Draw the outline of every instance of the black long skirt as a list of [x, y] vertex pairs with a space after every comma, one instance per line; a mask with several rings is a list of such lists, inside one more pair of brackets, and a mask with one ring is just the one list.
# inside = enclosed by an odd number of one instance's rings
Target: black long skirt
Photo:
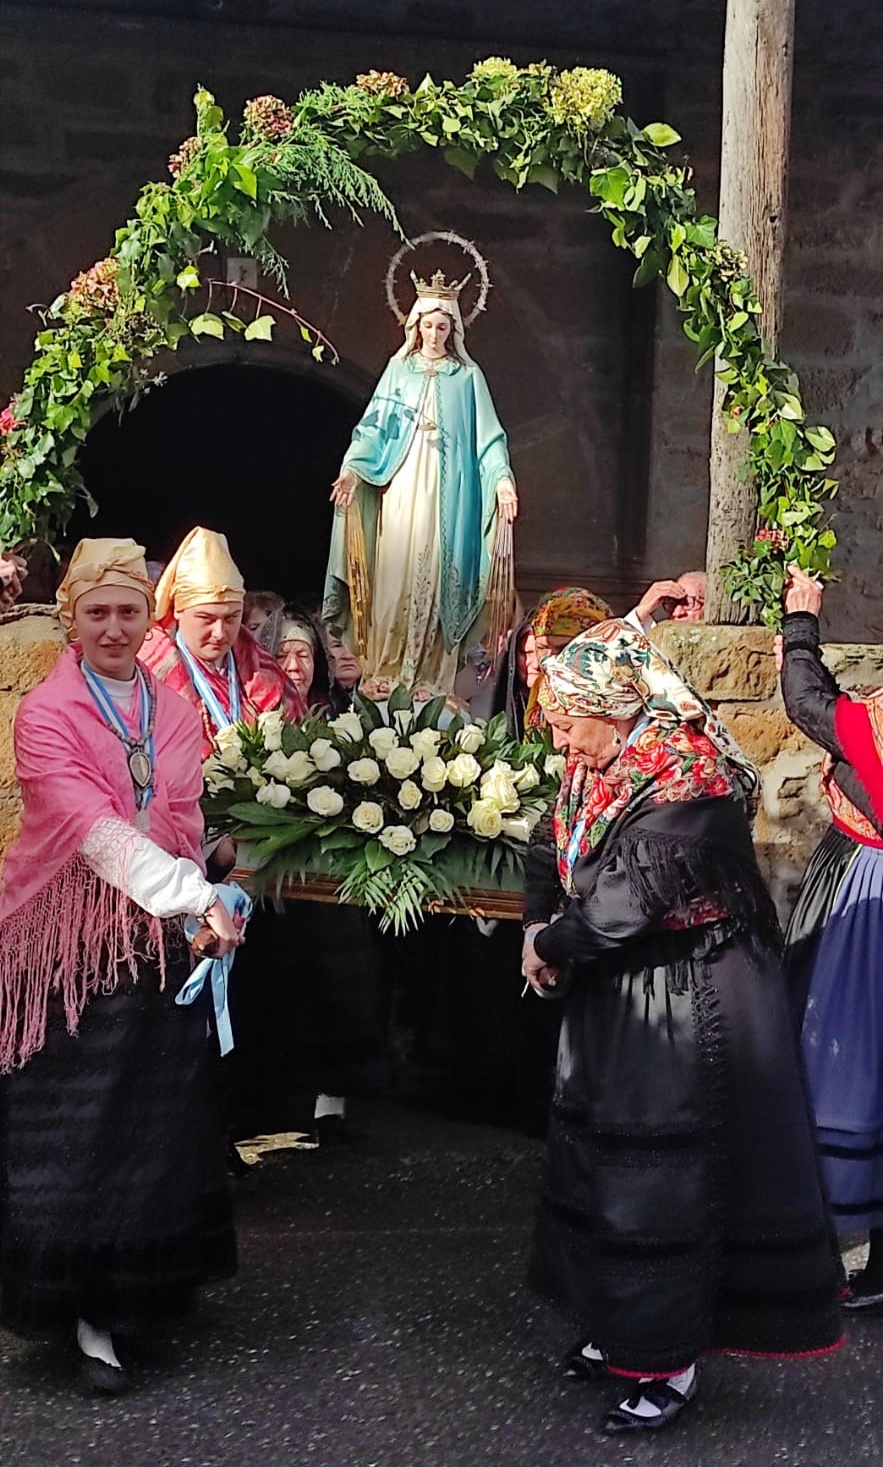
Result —
[[316, 1093], [355, 1096], [377, 1093], [389, 1086], [390, 1070], [387, 1047], [387, 1000], [374, 924], [364, 908], [285, 899], [278, 907], [269, 901], [258, 906], [249, 923], [245, 946], [238, 952], [232, 975], [231, 1008], [236, 1049], [224, 1064], [230, 1123], [238, 1136], [310, 1123]]
[[44, 1049], [0, 1084], [0, 1322], [25, 1336], [71, 1325], [80, 1316], [111, 1330], [186, 1307], [199, 1283], [233, 1274], [236, 1266], [235, 1237], [215, 1093], [209, 1066], [207, 995], [190, 1007], [177, 1007], [173, 999], [190, 966], [183, 959], [168, 971], [164, 991], [153, 968], [142, 968], [137, 982], [122, 982], [112, 995], [93, 997], [86, 1006], [76, 1036], [68, 1035], [60, 1006], [53, 1006]]
[[616, 972], [597, 967], [578, 970], [565, 1004], [542, 1201], [531, 1270], [536, 1284], [572, 1311], [615, 1370], [661, 1375], [685, 1367], [706, 1350], [721, 1349], [780, 1355], [822, 1352], [840, 1342], [839, 1260], [821, 1188], [795, 1033], [778, 960], [757, 961], [736, 939], [727, 940], [703, 958], [690, 957], [688, 933], [669, 939], [655, 966]]

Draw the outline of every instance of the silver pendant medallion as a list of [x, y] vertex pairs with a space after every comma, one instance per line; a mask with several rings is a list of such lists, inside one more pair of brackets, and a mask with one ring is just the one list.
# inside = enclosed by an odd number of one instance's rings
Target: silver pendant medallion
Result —
[[128, 757], [128, 766], [133, 782], [138, 789], [144, 790], [151, 784], [153, 773], [151, 760], [144, 750], [134, 749]]

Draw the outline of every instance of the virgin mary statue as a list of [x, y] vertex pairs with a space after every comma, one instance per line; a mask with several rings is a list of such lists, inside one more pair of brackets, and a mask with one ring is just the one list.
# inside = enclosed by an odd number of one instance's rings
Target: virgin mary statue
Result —
[[465, 281], [446, 284], [441, 272], [428, 283], [412, 277], [418, 295], [405, 323], [405, 343], [389, 361], [356, 428], [331, 494], [335, 509], [322, 618], [361, 654], [363, 665], [362, 692], [381, 699], [397, 684], [405, 685], [417, 700], [452, 693], [461, 647], [479, 639], [479, 620], [486, 602], [497, 521], [512, 523], [518, 507], [504, 429], [499, 422], [483, 372], [467, 354], [458, 296]]

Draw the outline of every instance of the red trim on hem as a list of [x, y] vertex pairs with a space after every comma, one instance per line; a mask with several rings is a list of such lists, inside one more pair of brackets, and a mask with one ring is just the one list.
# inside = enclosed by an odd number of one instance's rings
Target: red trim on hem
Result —
[[[755, 1359], [788, 1361], [819, 1358], [832, 1354], [847, 1344], [847, 1337], [845, 1332], [834, 1344], [818, 1349], [798, 1352], [764, 1351], [725, 1346], [713, 1347], [701, 1354], [699, 1358], [709, 1355], [729, 1355]], [[667, 1379], [688, 1369], [696, 1361], [692, 1361], [687, 1364], [678, 1366], [663, 1372], [635, 1371], [617, 1368], [607, 1364], [606, 1368], [610, 1375], [637, 1380], [648, 1380]]]

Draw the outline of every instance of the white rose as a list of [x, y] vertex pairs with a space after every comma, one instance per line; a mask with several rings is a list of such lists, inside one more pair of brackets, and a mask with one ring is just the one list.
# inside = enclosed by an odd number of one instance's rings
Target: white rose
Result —
[[437, 754], [441, 738], [441, 732], [437, 729], [422, 729], [410, 736], [409, 743], [416, 754], [422, 759], [429, 759]]
[[373, 758], [365, 758], [351, 762], [347, 767], [347, 773], [350, 779], [357, 784], [372, 785], [379, 780], [381, 772], [378, 764]]
[[398, 746], [398, 737], [396, 729], [384, 726], [371, 731], [368, 736], [368, 741], [378, 758], [384, 758], [394, 749]]
[[215, 757], [218, 763], [225, 768], [231, 770], [237, 770], [244, 762], [241, 744], [237, 736], [234, 740], [227, 741], [226, 745], [218, 747]]
[[340, 765], [342, 761], [340, 753], [328, 739], [320, 738], [313, 741], [310, 747], [309, 754], [314, 763], [317, 770], [321, 772], [327, 772]]
[[369, 834], [375, 834], [383, 828], [384, 820], [382, 807], [374, 802], [363, 801], [355, 807], [352, 816], [352, 823], [356, 829]]
[[421, 782], [425, 790], [432, 793], [437, 793], [443, 789], [447, 779], [447, 766], [442, 758], [437, 756], [431, 756], [423, 761], [421, 773]]
[[289, 769], [289, 760], [279, 749], [271, 753], [264, 763], [264, 773], [271, 778], [282, 781], [286, 780]]
[[279, 710], [272, 710], [259, 714], [257, 721], [258, 727], [263, 737], [264, 745], [268, 752], [272, 752], [282, 748], [282, 734], [285, 722]]
[[500, 835], [503, 823], [500, 809], [493, 800], [481, 799], [473, 804], [467, 816], [467, 822], [477, 835], [492, 839]]
[[286, 785], [268, 781], [256, 794], [257, 802], [275, 809], [283, 809], [292, 798], [291, 791]]
[[502, 833], [515, 840], [526, 843], [529, 839], [532, 827], [531, 823], [526, 814], [502, 820]]
[[464, 788], [469, 785], [475, 783], [481, 774], [481, 767], [473, 755], [463, 752], [447, 765], [447, 780], [454, 786], [458, 788]]
[[548, 777], [553, 778], [560, 779], [563, 775], [566, 763], [565, 755], [555, 753], [547, 755], [544, 761], [544, 772]]
[[262, 788], [267, 782], [264, 776], [259, 769], [252, 767], [247, 772], [247, 777], [256, 789]]
[[206, 788], [209, 793], [217, 793], [223, 790], [234, 790], [234, 782], [229, 776], [229, 771], [212, 756], [206, 762], [203, 770]]
[[329, 728], [352, 742], [359, 742], [364, 737], [364, 730], [359, 716], [353, 710], [348, 710], [329, 723]]
[[410, 749], [406, 748], [394, 748], [386, 757], [385, 761], [387, 769], [393, 777], [400, 780], [408, 778], [418, 767], [420, 763], [419, 756]]
[[405, 826], [400, 825], [389, 827], [382, 831], [379, 837], [380, 843], [394, 854], [400, 856], [407, 854], [414, 850], [416, 845], [416, 840], [412, 832]]
[[220, 750], [235, 748], [238, 756], [242, 751], [239, 732], [234, 724], [229, 724], [216, 732], [214, 740], [216, 748]]
[[480, 790], [482, 800], [495, 802], [502, 814], [511, 814], [518, 810], [520, 803], [518, 792], [512, 777], [511, 767], [499, 761], [482, 775]]
[[411, 810], [418, 808], [423, 798], [422, 793], [418, 786], [411, 780], [406, 780], [401, 784], [398, 794], [398, 802], [402, 809]]
[[525, 793], [537, 787], [540, 782], [540, 776], [535, 764], [529, 764], [516, 774], [514, 782], [517, 789], [520, 793]]
[[485, 735], [483, 729], [475, 723], [469, 723], [456, 734], [456, 742], [458, 746], [464, 753], [474, 754], [485, 744]]
[[414, 716], [412, 712], [407, 710], [402, 709], [393, 713], [393, 721], [399, 733], [404, 736], [411, 727], [414, 721]]
[[454, 822], [454, 817], [452, 813], [446, 810], [440, 809], [434, 809], [430, 815], [429, 824], [429, 829], [437, 833], [447, 833], [453, 828]]
[[285, 782], [290, 786], [297, 787], [306, 784], [316, 771], [316, 767], [309, 755], [304, 751], [298, 750], [293, 753], [286, 762]]
[[323, 785], [310, 790], [307, 796], [307, 805], [315, 813], [324, 817], [337, 816], [343, 808], [343, 799], [341, 795], [329, 786]]

